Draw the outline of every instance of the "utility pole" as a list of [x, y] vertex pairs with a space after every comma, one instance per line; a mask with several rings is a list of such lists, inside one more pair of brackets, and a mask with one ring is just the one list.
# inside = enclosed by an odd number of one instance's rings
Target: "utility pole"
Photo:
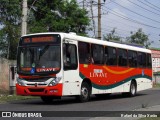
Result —
[[93, 0], [90, 0], [90, 4], [91, 16], [92, 20], [93, 28], [94, 37], [96, 37], [95, 22], [94, 20], [93, 7]]
[[101, 39], [101, 0], [98, 0], [98, 39]]
[[83, 10], [85, 7], [85, 0], [83, 0]]
[[25, 35], [27, 32], [27, 0], [23, 0], [22, 11], [22, 22], [21, 31], [21, 35]]

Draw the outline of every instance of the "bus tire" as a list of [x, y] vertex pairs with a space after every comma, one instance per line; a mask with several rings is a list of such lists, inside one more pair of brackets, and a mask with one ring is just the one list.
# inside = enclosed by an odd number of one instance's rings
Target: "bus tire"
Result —
[[53, 99], [53, 97], [51, 96], [41, 96], [41, 100], [46, 103], [52, 103]]
[[85, 102], [89, 101], [91, 92], [89, 84], [87, 82], [83, 82], [81, 86], [80, 96], [79, 94], [78, 99], [80, 102]]
[[132, 81], [130, 86], [130, 90], [129, 95], [130, 97], [134, 97], [136, 95], [137, 91], [137, 87], [135, 82], [133, 81]]

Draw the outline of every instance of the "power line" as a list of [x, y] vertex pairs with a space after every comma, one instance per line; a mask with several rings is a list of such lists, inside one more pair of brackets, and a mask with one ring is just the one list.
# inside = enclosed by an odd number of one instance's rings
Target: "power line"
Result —
[[141, 8], [142, 9], [143, 9], [157, 15], [160, 16], [160, 14], [157, 13], [147, 9], [144, 7], [142, 7], [142, 6], [135, 3], [129, 0], [126, 0], [129, 2]]
[[160, 12], [160, 10], [156, 9], [156, 8], [149, 5], [145, 3], [140, 0], [136, 0], [143, 4], [149, 7], [150, 8], [151, 8], [159, 12]]
[[[125, 39], [126, 39], [126, 38], [131, 36], [132, 35], [127, 33], [125, 34], [115, 33], [113, 34], [118, 35], [118, 37]], [[103, 28], [102, 32], [104, 36], [105, 35], [111, 33], [111, 31], [106, 29], [105, 31]], [[151, 37], [149, 36], [148, 36], [150, 41], [155, 40], [159, 39], [155, 37], [153, 37], [149, 38]]]
[[[111, 30], [115, 29], [117, 31], [122, 31], [130, 33], [131, 31], [126, 30], [115, 27], [112, 27], [107, 25], [106, 27], [108, 28], [108, 27], [113, 29]], [[103, 28], [101, 29], [105, 29], [107, 28]], [[134, 31], [133, 30], [133, 32], [134, 32]]]
[[[108, 30], [103, 30], [102, 30], [103, 35], [106, 35], [108, 33], [108, 34], [112, 32]], [[118, 35], [118, 37], [126, 39], [126, 36], [122, 36], [121, 34], [115, 33], [113, 34]], [[107, 32], [105, 31], [109, 31]]]
[[[112, 21], [107, 21], [107, 22], [114, 23], [116, 22], [112, 22], [115, 21], [117, 22], [115, 23], [119, 23], [123, 25], [124, 25], [124, 22], [121, 22], [117, 20], [108, 18], [108, 20], [110, 19]], [[125, 23], [125, 28], [126, 26], [131, 27], [137, 29], [141, 28], [139, 27], [134, 26], [130, 25], [129, 25]], [[137, 24], [136, 22], [135, 24]]]
[[[132, 32], [136, 33], [137, 31], [134, 30], [133, 32], [132, 30], [130, 31], [118, 28], [109, 26], [105, 26], [113, 29], [110, 30], [113, 30], [115, 28], [115, 29], [117, 32], [120, 31], [125, 31], [122, 33], [130, 34]], [[101, 28], [104, 29], [106, 30], [106, 28]], [[146, 35], [146, 32], [145, 33]], [[150, 33], [149, 32], [149, 34], [150, 34]]]
[[123, 6], [119, 4], [114, 1], [112, 2], [119, 6], [133, 13], [138, 15], [147, 19], [155, 22], [160, 23], [160, 22], [151, 18], [147, 17], [143, 15], [133, 11], [128, 8]]
[[[130, 36], [130, 34], [128, 33], [121, 33], [117, 32], [113, 34], [119, 36], [124, 36], [126, 38]], [[112, 33], [112, 30], [106, 29], [102, 29], [103, 33], [104, 33], [106, 34], [104, 35]], [[105, 33], [105, 32], [106, 32], [107, 33]]]
[[151, 5], [155, 8], [156, 8], [160, 9], [160, 7], [157, 6], [151, 3], [147, 0], [144, 1]]
[[[113, 29], [103, 28], [102, 26], [102, 31], [109, 31], [107, 32], [111, 33]], [[130, 32], [126, 32], [124, 33], [123, 31], [123, 34], [124, 35], [128, 37], [128, 34], [130, 34]], [[122, 35], [122, 34], [116, 33], [118, 32], [116, 30], [114, 34], [121, 35]], [[122, 30], [124, 31], [126, 30]]]
[[[110, 10], [110, 13], [125, 20], [135, 23], [148, 27], [156, 29], [160, 29], [159, 27], [152, 26], [141, 22], [130, 18], [121, 14], [117, 12], [112, 10], [112, 9], [105, 7], [106, 9]], [[108, 11], [102, 8], [103, 10], [108, 12]]]
[[[127, 26], [129, 28], [135, 28], [137, 30], [141, 27], [137, 27], [130, 25], [129, 25], [125, 23], [125, 28]], [[118, 22], [124, 25], [124, 23], [116, 20], [112, 19], [112, 21], [106, 21], [109, 23], [116, 23], [114, 21]], [[146, 33], [150, 34], [154, 35], [152, 34], [156, 35], [158, 35], [152, 32], [147, 33], [149, 32]], [[137, 31], [133, 30], [129, 31], [132, 32], [130, 31], [135, 32]], [[119, 30], [119, 28], [117, 28], [115, 29]], [[145, 30], [144, 28], [144, 32], [147, 32]], [[108, 19], [110, 19], [109, 17]], [[116, 27], [112, 27], [114, 28]], [[121, 28], [121, 30], [122, 30], [122, 29]], [[124, 29], [123, 28], [123, 30], [124, 30]], [[125, 29], [125, 31], [126, 31], [126, 30]]]

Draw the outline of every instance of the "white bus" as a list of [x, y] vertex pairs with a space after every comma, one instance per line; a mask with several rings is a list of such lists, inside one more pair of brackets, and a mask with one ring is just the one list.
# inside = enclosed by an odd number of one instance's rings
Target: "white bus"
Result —
[[59, 98], [62, 96], [76, 96], [81, 102], [85, 102], [90, 99], [90, 95], [94, 94], [97, 96], [104, 96], [112, 93], [121, 92], [125, 95], [135, 96], [138, 91], [144, 90], [152, 88], [152, 74], [151, 51], [146, 49], [123, 44], [100, 40], [95, 39], [86, 37], [79, 36], [75, 34], [71, 33], [63, 33], [49, 32], [47, 33], [40, 33], [25, 35], [20, 38], [18, 49], [17, 60], [17, 70], [18, 76], [17, 80], [16, 89], [17, 95], [21, 95], [26, 96], [30, 95], [33, 96], [40, 96], [44, 102], [50, 102], [54, 99]]

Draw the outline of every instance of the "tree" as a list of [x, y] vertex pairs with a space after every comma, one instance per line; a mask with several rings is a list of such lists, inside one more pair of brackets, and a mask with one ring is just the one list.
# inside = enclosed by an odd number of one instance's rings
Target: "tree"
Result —
[[[28, 33], [43, 32], [71, 32], [69, 31], [75, 32], [80, 35], [86, 35], [87, 26], [88, 27], [90, 22], [87, 11], [83, 9], [80, 8], [77, 3], [76, 0], [28, 0], [28, 9], [29, 7], [28, 14]], [[3, 57], [10, 59], [15, 59], [16, 57], [16, 53], [17, 49], [18, 41], [21, 35], [21, 30], [22, 4], [22, 0], [1, 0], [0, 5], [0, 25], [4, 25], [3, 26], [0, 30], [0, 56]]]
[[[82, 35], [86, 35], [86, 30], [88, 25], [89, 27], [89, 22], [90, 22], [87, 11], [85, 9], [81, 9], [78, 5], [76, 1], [77, 0], [38, 0], [30, 9], [30, 17], [29, 22], [30, 26], [29, 28], [29, 32], [48, 32], [46, 31], [53, 32], [75, 32], [78, 34]], [[31, 1], [32, 3], [32, 0]]]
[[150, 46], [152, 42], [149, 41], [148, 35], [147, 35], [143, 32], [141, 28], [137, 30], [138, 31], [134, 33], [132, 32], [131, 31], [131, 36], [129, 37], [127, 37], [127, 41], [130, 43], [134, 43], [143, 45], [144, 47], [149, 48], [149, 46]]
[[10, 59], [15, 59], [16, 55], [17, 46], [19, 37], [20, 37], [20, 33], [21, 15], [21, 0], [1, 0], [0, 9], [0, 25], [4, 25], [3, 26], [0, 30], [0, 56], [3, 57]]
[[104, 40], [111, 41], [121, 41], [121, 38], [119, 36], [115, 35], [116, 29], [115, 27], [111, 32], [103, 36], [104, 38]]

